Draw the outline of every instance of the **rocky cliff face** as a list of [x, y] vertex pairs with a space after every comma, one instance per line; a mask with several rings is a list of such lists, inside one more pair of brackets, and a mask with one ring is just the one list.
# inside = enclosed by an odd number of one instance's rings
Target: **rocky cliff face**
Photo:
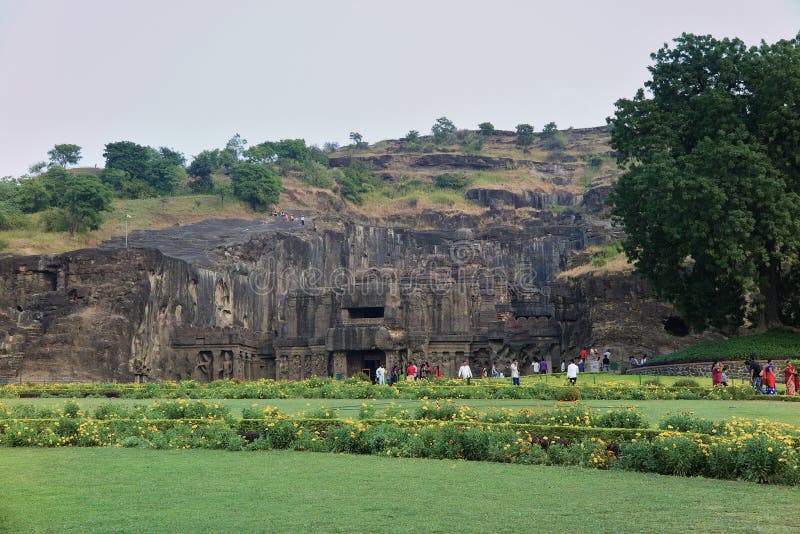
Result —
[[494, 363], [502, 368], [516, 356], [525, 368], [536, 358], [549, 360], [553, 366], [591, 343], [623, 353], [635, 351], [653, 354], [685, 344], [686, 339], [666, 332], [662, 323], [674, 314], [671, 308], [655, 301], [644, 283], [632, 277], [567, 280], [557, 278], [571, 254], [596, 238], [591, 225], [572, 213], [527, 220], [518, 225], [470, 225], [462, 218], [440, 221], [441, 230], [415, 230], [403, 227], [318, 219], [305, 225], [270, 219], [263, 221], [215, 221], [161, 231], [132, 233], [128, 250], [119, 239], [98, 250], [85, 250], [54, 256], [8, 258], [0, 261], [0, 377], [25, 380], [91, 380], [257, 378], [298, 378], [370, 372], [379, 364], [404, 366], [411, 361], [439, 366], [444, 375], [454, 375], [462, 360], [469, 360], [475, 371]]

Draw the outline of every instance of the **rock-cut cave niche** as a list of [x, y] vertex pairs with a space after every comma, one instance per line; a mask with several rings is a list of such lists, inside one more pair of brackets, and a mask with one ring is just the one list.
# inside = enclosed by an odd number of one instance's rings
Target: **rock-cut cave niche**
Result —
[[673, 336], [680, 337], [684, 337], [690, 333], [690, 328], [682, 318], [677, 316], [671, 316], [663, 321], [664, 329], [666, 332]]

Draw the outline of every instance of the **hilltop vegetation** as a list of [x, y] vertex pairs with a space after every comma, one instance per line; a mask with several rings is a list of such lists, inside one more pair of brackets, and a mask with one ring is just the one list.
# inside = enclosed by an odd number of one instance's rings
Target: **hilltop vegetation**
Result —
[[[0, 251], [20, 254], [49, 253], [96, 245], [103, 240], [123, 233], [125, 214], [130, 214], [129, 229], [149, 229], [222, 217], [260, 217], [265, 212], [284, 210], [311, 213], [345, 212], [362, 217], [414, 216], [426, 211], [489, 215], [494, 220], [514, 220], [547, 212], [555, 216], [578, 208], [582, 194], [592, 187], [610, 184], [618, 174], [608, 145], [609, 135], [605, 128], [560, 131], [552, 122], [538, 134], [530, 124], [520, 124], [516, 131], [499, 131], [486, 121], [475, 130], [460, 129], [443, 116], [435, 121], [428, 136], [413, 130], [402, 138], [369, 144], [358, 132], [351, 132], [352, 144], [342, 147], [330, 142], [321, 147], [307, 145], [303, 139], [288, 139], [251, 144], [236, 133], [223, 148], [204, 150], [189, 161], [181, 152], [168, 147], [153, 148], [122, 140], [105, 145], [106, 166], [102, 169], [73, 167], [81, 160], [81, 147], [70, 144], [56, 145], [48, 154], [50, 161], [34, 164], [28, 175], [0, 180]], [[531, 205], [514, 206], [514, 198], [529, 198], [532, 194], [559, 200]], [[492, 199], [491, 190], [512, 196], [504, 202]], [[486, 190], [489, 201], [476, 199], [475, 190]], [[70, 193], [80, 183], [82, 194]]]

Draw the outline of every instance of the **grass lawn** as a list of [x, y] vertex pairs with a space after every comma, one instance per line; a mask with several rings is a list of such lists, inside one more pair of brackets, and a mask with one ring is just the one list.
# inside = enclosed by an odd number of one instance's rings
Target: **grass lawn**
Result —
[[[690, 411], [701, 417], [709, 419], [722, 419], [734, 416], [754, 419], [763, 417], [779, 422], [800, 426], [800, 406], [794, 403], [777, 401], [691, 400], [587, 400], [582, 403], [596, 409], [635, 406], [653, 427], [657, 426], [659, 419], [668, 413], [673, 413]], [[227, 406], [234, 416], [240, 417], [243, 408], [256, 404], [260, 407], [273, 406], [288, 414], [294, 414], [322, 407], [339, 409], [342, 417], [356, 418], [362, 403], [375, 405], [380, 416], [381, 408], [392, 403], [408, 408], [416, 408], [422, 401], [408, 400], [314, 399], [204, 399]], [[556, 401], [501, 399], [459, 399], [453, 402], [478, 408], [501, 407], [517, 410], [524, 407], [551, 409]], [[102, 404], [118, 403], [129, 405], [154, 403], [157, 399], [125, 399], [83, 398], [77, 400], [78, 404], [87, 409], [92, 409]], [[52, 398], [35, 398], [31, 399], [0, 399], [0, 403], [10, 406], [20, 404], [46, 406], [60, 406], [66, 399]]]
[[474, 462], [404, 459], [297, 452], [239, 453], [203, 450], [165, 451], [106, 448], [72, 449], [4, 449], [0, 455], [0, 470], [3, 474], [3, 497], [0, 501], [0, 524], [5, 532], [500, 532], [541, 531], [576, 532], [795, 531], [800, 517], [797, 489], [745, 483], [574, 468], [511, 465]]

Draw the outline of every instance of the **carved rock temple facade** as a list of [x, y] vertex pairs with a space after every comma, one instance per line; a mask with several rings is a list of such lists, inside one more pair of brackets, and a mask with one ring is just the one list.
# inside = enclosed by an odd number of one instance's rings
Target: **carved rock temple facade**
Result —
[[[549, 360], [553, 366], [591, 342], [617, 350], [653, 354], [675, 346], [675, 340], [663, 331], [661, 322], [674, 313], [670, 307], [654, 300], [647, 285], [633, 275], [585, 282], [558, 279], [570, 254], [598, 240], [590, 225], [572, 215], [529, 220], [520, 225], [437, 231], [319, 220], [304, 226], [276, 221], [215, 221], [169, 230], [132, 233], [128, 250], [118, 239], [102, 247], [49, 256], [11, 257], [0, 260], [0, 378], [21, 381], [215, 379], [291, 379], [372, 372], [378, 364], [406, 366], [409, 361], [439, 366], [444, 376], [454, 376], [462, 360], [468, 360], [475, 374], [494, 363], [503, 368], [516, 356], [526, 370], [533, 358]], [[617, 314], [623, 328], [594, 329]]]

